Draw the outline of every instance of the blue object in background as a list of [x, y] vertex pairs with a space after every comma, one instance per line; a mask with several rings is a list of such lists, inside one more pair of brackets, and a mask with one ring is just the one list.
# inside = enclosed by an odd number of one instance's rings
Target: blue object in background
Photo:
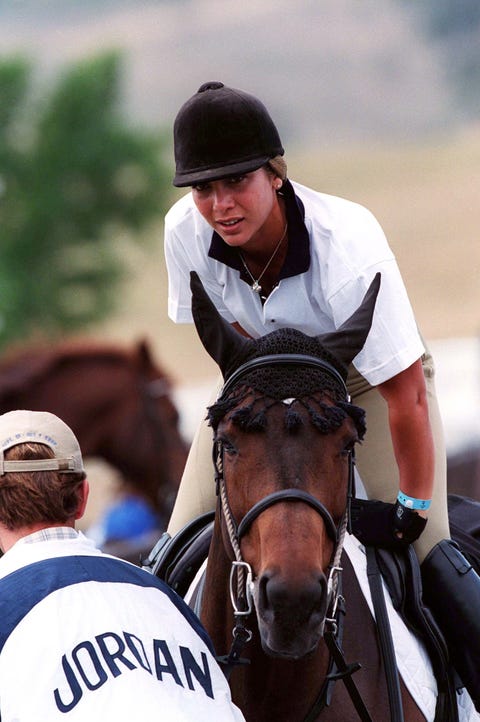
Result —
[[115, 502], [106, 511], [102, 523], [104, 539], [106, 542], [118, 540], [132, 540], [159, 529], [160, 526], [158, 517], [146, 501], [138, 497], [132, 495], [128, 495]]

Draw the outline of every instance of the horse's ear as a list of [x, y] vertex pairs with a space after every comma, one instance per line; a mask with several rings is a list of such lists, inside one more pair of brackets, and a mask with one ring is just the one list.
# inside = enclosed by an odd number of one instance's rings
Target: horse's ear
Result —
[[140, 369], [149, 369], [152, 365], [152, 356], [150, 346], [146, 338], [142, 338], [137, 343], [136, 352], [139, 365]]
[[377, 273], [374, 278], [358, 309], [334, 332], [318, 336], [318, 340], [338, 359], [348, 366], [355, 357], [362, 349], [365, 343], [372, 324], [373, 315], [381, 281], [381, 274]]
[[193, 271], [190, 274], [190, 285], [192, 293], [192, 313], [198, 334], [206, 350], [218, 365], [224, 377], [227, 370], [233, 366], [236, 358], [247, 348], [251, 342], [238, 333], [218, 312], [205, 290], [197, 273]]

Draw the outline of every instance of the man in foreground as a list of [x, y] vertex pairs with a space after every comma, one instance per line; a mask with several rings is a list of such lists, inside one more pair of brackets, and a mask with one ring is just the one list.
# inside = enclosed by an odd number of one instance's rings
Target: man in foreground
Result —
[[143, 720], [242, 722], [243, 716], [232, 703], [228, 686], [215, 660], [207, 633], [183, 601], [160, 580], [128, 562], [101, 553], [82, 533], [75, 531], [75, 521], [83, 516], [88, 496], [88, 486], [79, 443], [69, 427], [51, 413], [20, 410], [0, 415], [0, 547], [4, 554], [0, 560], [0, 713], [2, 722], [30, 722], [64, 720]]

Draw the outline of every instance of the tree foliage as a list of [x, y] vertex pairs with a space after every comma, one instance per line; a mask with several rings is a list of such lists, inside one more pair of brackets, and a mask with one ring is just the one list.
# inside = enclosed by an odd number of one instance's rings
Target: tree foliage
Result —
[[12, 58], [0, 61], [0, 346], [38, 331], [51, 335], [59, 332], [74, 331], [105, 316], [113, 307], [123, 269], [118, 238], [125, 231], [137, 233], [154, 217], [161, 214], [165, 207], [170, 180], [162, 159], [164, 144], [161, 135], [128, 128], [119, 109], [121, 57], [114, 52], [69, 67], [45, 98], [33, 98], [32, 67], [26, 59]]

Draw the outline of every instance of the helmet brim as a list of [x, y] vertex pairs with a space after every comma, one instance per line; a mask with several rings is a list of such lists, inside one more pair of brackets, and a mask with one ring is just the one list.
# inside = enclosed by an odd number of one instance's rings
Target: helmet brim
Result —
[[251, 172], [263, 166], [270, 160], [270, 156], [262, 156], [218, 167], [200, 168], [190, 172], [185, 173], [177, 172], [173, 181], [173, 185], [177, 187], [186, 187], [201, 183], [205, 183], [224, 179], [230, 176]]

